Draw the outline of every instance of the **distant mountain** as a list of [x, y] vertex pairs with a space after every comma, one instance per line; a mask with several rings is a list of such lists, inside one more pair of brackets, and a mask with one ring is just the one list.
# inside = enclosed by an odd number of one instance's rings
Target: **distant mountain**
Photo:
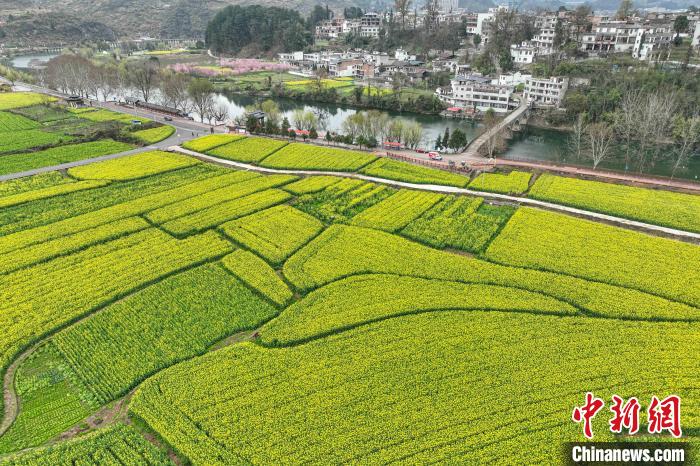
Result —
[[54, 45], [60, 43], [78, 43], [82, 41], [90, 41], [99, 40], [112, 41], [117, 38], [117, 33], [110, 27], [103, 23], [64, 13], [55, 13], [42, 12], [31, 14], [25, 14], [7, 19], [0, 27], [0, 41], [12, 46], [41, 45]]
[[[122, 38], [152, 37], [156, 36], [174, 38], [203, 38], [207, 23], [217, 11], [228, 5], [251, 5], [276, 6], [297, 9], [305, 15], [317, 4], [328, 5], [333, 11], [342, 12], [343, 8], [354, 5], [364, 8], [383, 8], [385, 0], [187, 0], [0, 0], [0, 23], [10, 15], [17, 17], [29, 13], [33, 15], [53, 15], [60, 14], [62, 18], [79, 17], [87, 24], [102, 24], [105, 29], [87, 27], [83, 29], [70, 29], [77, 25], [72, 18], [64, 32], [70, 36], [72, 30], [76, 41], [86, 33], [94, 34], [95, 38], [102, 38], [107, 29]], [[42, 26], [35, 34], [46, 39], [54, 36]], [[84, 20], [89, 17], [90, 23]]]
[[[79, 42], [83, 40], [105, 40], [147, 37], [184, 38], [202, 38], [208, 22], [216, 12], [229, 4], [275, 6], [296, 9], [306, 15], [316, 4], [327, 5], [338, 14], [347, 6], [358, 6], [364, 9], [380, 11], [393, 5], [394, 0], [164, 0], [0, 0], [0, 43], [21, 42], [49, 43], [54, 42]], [[510, 3], [518, 5], [521, 10], [556, 9], [563, 4], [572, 8], [579, 3], [574, 0], [510, 0]], [[684, 8], [695, 0], [642, 0], [634, 3], [638, 7]], [[503, 0], [459, 0], [459, 6], [474, 11], [486, 11], [497, 4], [508, 3]], [[589, 0], [596, 11], [616, 9], [621, 0]], [[426, 0], [414, 0], [413, 4], [421, 7]]]

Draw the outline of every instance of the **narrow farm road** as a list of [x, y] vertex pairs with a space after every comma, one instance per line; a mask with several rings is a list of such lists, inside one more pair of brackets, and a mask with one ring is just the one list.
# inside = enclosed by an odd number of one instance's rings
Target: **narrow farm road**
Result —
[[627, 219], [606, 214], [566, 206], [554, 203], [521, 197], [473, 190], [449, 186], [411, 183], [391, 180], [350, 172], [340, 172], [313, 170], [288, 170], [267, 168], [223, 159], [188, 150], [181, 147], [177, 146], [168, 149], [206, 161], [234, 168], [272, 174], [286, 174], [310, 176], [314, 175], [333, 176], [358, 179], [403, 188], [450, 194], [462, 194], [515, 203], [550, 210], [612, 224], [633, 229], [637, 229], [656, 234], [673, 237], [694, 242], [700, 242], [700, 233], [696, 233]]
[[3, 380], [3, 390], [4, 410], [2, 414], [2, 421], [0, 424], [0, 437], [6, 432], [14, 422], [19, 412], [20, 407], [19, 399], [16, 393], [15, 388], [14, 379], [16, 371], [20, 364], [38, 348], [42, 342], [38, 342], [20, 354], [12, 363], [6, 371]]
[[113, 159], [152, 150], [163, 150], [173, 145], [177, 145], [193, 138], [191, 131], [187, 130], [186, 131], [176, 127], [176, 131], [169, 137], [161, 142], [127, 151], [95, 157], [67, 163], [50, 166], [42, 167], [30, 170], [3, 175], [0, 175], [0, 182], [26, 177], [58, 170], [62, 170], [106, 160]]

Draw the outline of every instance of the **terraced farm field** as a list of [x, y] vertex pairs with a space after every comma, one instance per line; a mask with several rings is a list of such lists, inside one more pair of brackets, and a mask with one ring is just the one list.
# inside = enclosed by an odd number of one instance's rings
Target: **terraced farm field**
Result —
[[[155, 143], [169, 137], [174, 131], [173, 127], [153, 122], [149, 123], [150, 128], [139, 131], [131, 131], [138, 127], [131, 122], [137, 117], [128, 114], [90, 108], [71, 108], [56, 103], [54, 99], [31, 93], [12, 92], [0, 94], [0, 175], [11, 175], [22, 172], [132, 150], [135, 146]], [[148, 120], [136, 118], [140, 123]], [[109, 134], [112, 139], [106, 138], [104, 134]]]
[[[581, 426], [572, 421], [572, 411], [590, 391], [608, 403], [613, 395], [639, 398], [644, 416], [651, 396], [681, 396], [683, 441], [697, 448], [700, 428], [700, 245], [564, 215], [465, 195], [407, 189], [329, 174], [318, 176], [261, 173], [225, 168], [176, 153], [148, 151], [0, 184], [0, 376], [8, 375], [0, 425], [0, 465], [149, 464], [478, 464], [562, 464], [564, 442], [585, 440]], [[365, 153], [268, 140], [218, 134], [190, 142], [189, 149], [260, 164], [368, 172], [422, 184], [464, 185], [450, 173], [411, 168]], [[620, 440], [608, 430], [609, 405], [592, 421], [596, 441]], [[667, 440], [671, 434], [649, 436], [644, 428], [630, 440]], [[524, 182], [493, 178], [505, 193]]]

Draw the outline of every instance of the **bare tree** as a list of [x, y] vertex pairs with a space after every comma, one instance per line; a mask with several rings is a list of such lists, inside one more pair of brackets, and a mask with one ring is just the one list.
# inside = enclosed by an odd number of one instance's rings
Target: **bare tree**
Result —
[[411, 6], [411, 0], [395, 0], [395, 8], [397, 12], [401, 17], [402, 25], [402, 30], [406, 29], [405, 28], [405, 19]]
[[215, 120], [216, 121], [224, 123], [230, 116], [229, 109], [228, 105], [222, 102], [217, 103], [219, 104], [214, 105], [213, 109], [212, 114]]
[[424, 25], [426, 32], [430, 33], [437, 29], [438, 25], [439, 11], [439, 4], [438, 0], [426, 0], [425, 7]]
[[670, 127], [677, 108], [677, 96], [675, 92], [663, 90], [657, 90], [643, 96], [643, 103], [637, 116], [635, 138], [640, 142], [636, 155], [638, 162], [638, 170], [642, 172], [659, 158], [663, 145], [670, 131]]
[[696, 114], [687, 118], [679, 115], [674, 119], [673, 128], [673, 136], [676, 143], [676, 148], [673, 154], [673, 167], [671, 177], [675, 176], [676, 171], [688, 160], [693, 151], [700, 143], [700, 115]]
[[416, 122], [409, 122], [404, 127], [404, 137], [405, 145], [411, 149], [415, 149], [421, 142], [423, 138], [423, 130], [422, 125]]
[[210, 117], [214, 106], [213, 86], [209, 80], [202, 78], [198, 78], [191, 80], [188, 86], [188, 94], [192, 103], [194, 110], [199, 114], [201, 122]]
[[640, 112], [643, 105], [643, 97], [640, 91], [636, 90], [632, 90], [625, 93], [622, 98], [619, 109], [615, 117], [615, 129], [620, 137], [625, 143], [625, 165], [628, 166], [630, 161], [630, 154], [632, 142], [637, 130], [637, 124]]
[[160, 90], [166, 104], [186, 113], [190, 110], [191, 105], [188, 90], [191, 78], [183, 73], [176, 73], [171, 70], [166, 70], [161, 73], [160, 82]]
[[148, 59], [135, 62], [128, 64], [127, 67], [130, 83], [140, 92], [141, 96], [145, 102], [149, 101], [153, 92], [157, 87], [159, 72], [159, 62], [157, 58], [153, 57]]
[[44, 72], [44, 82], [47, 86], [65, 93], [74, 94], [84, 96], [88, 95], [89, 80], [89, 76], [94, 65], [87, 59], [78, 55], [66, 54], [57, 57], [49, 61]]
[[600, 162], [607, 158], [610, 154], [610, 150], [614, 137], [614, 132], [610, 125], [603, 123], [595, 123], [587, 126], [585, 131], [586, 141], [586, 149], [583, 154], [588, 158], [592, 160], [594, 169], [596, 169]]
[[567, 143], [569, 152], [579, 159], [582, 157], [585, 143], [584, 137], [586, 130], [585, 117], [585, 113], [579, 113], [573, 125], [571, 134], [569, 136]]
[[102, 92], [103, 100], [107, 101], [110, 97], [114, 96], [118, 93], [118, 89], [120, 85], [119, 76], [118, 77], [119, 72], [118, 68], [115, 64], [109, 63], [99, 67], [97, 76], [98, 78], [100, 91]]
[[324, 80], [328, 77], [328, 70], [323, 66], [318, 66], [314, 71], [314, 82], [318, 92], [321, 92], [323, 89]]

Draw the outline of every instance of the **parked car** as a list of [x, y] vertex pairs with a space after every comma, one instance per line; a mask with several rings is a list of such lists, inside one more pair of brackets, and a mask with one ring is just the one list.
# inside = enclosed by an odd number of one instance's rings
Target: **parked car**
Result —
[[426, 150], [421, 148], [417, 148], [416, 151], [418, 153], [424, 153], [428, 152]]
[[428, 155], [429, 159], [434, 160], [440, 161], [443, 160], [443, 159], [440, 153], [435, 151], [432, 151], [428, 153]]
[[139, 120], [134, 120], [136, 119], [132, 120], [131, 119], [131, 124], [136, 125], [142, 125], [142, 122]]
[[164, 121], [173, 121], [173, 118], [169, 116], [165, 116], [164, 119]]

